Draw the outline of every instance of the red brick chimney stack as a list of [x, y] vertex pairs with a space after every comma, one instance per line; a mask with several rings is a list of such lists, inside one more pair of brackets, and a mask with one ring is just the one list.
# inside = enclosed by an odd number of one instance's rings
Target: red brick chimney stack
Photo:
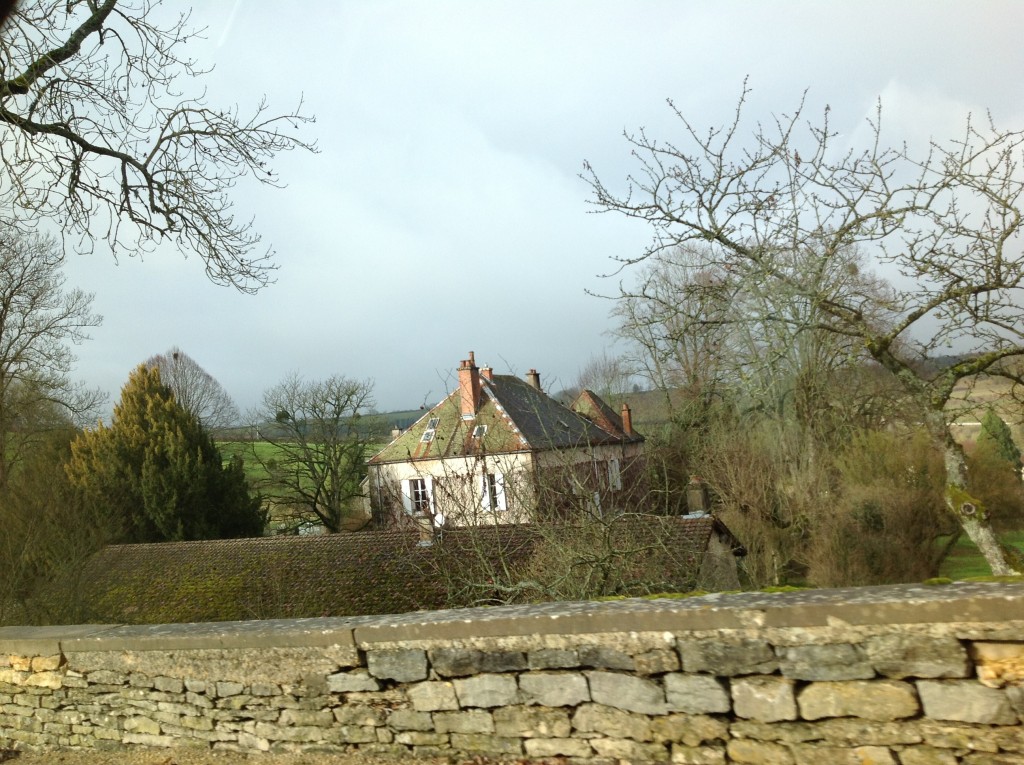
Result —
[[464, 419], [470, 419], [474, 418], [479, 404], [481, 388], [479, 370], [475, 363], [475, 354], [471, 351], [468, 359], [462, 361], [459, 370], [459, 379], [461, 406], [461, 414]]
[[526, 379], [529, 385], [533, 387], [538, 390], [541, 390], [541, 387], [539, 374], [536, 369], [531, 368], [526, 375]]
[[632, 425], [631, 410], [627, 403], [623, 402], [621, 409], [621, 416], [623, 428], [623, 432], [628, 436], [632, 436], [635, 435]]
[[493, 382], [493, 368], [489, 366], [481, 368], [481, 375], [488, 380]]

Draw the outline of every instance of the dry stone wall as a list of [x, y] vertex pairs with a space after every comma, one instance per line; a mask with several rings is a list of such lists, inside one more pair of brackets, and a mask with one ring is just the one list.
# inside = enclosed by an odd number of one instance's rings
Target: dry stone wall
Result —
[[358, 750], [399, 755], [475, 754], [566, 758], [570, 761], [781, 764], [1006, 765], [1024, 762], [1024, 585], [994, 583], [716, 596], [677, 601], [626, 601], [432, 612], [385, 617], [152, 626], [94, 626], [0, 629], [0, 743], [9, 748], [93, 748], [194, 746], [249, 751]]

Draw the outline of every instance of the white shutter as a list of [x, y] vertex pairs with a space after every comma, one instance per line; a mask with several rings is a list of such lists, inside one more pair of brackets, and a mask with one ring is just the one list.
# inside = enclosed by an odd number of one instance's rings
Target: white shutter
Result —
[[485, 471], [481, 477], [481, 493], [480, 506], [485, 511], [491, 511], [490, 500], [488, 486], [488, 475]]
[[425, 485], [428, 498], [429, 512], [432, 516], [435, 512], [434, 493], [434, 478], [428, 475], [425, 479]]
[[620, 463], [618, 458], [611, 458], [608, 462], [609, 487], [613, 490], [617, 491], [622, 489], [622, 483], [620, 467]]
[[495, 481], [497, 506], [497, 510], [503, 511], [507, 510], [506, 498], [504, 484], [504, 476], [500, 473], [495, 473]]
[[406, 513], [411, 515], [413, 512], [413, 507], [410, 480], [408, 479], [402, 479], [400, 483], [401, 487], [402, 499], [403, 507]]

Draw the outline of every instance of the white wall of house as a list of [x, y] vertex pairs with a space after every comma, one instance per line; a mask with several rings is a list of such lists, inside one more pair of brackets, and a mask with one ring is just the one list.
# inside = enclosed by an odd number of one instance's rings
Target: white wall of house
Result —
[[625, 481], [630, 465], [643, 454], [643, 444], [602, 445], [594, 448], [511, 453], [379, 464], [370, 466], [371, 501], [383, 509], [412, 516], [443, 516], [445, 523], [456, 526], [528, 522], [537, 503], [538, 490], [545, 487], [579, 497], [599, 510], [612, 504], [616, 494], [630, 490]]

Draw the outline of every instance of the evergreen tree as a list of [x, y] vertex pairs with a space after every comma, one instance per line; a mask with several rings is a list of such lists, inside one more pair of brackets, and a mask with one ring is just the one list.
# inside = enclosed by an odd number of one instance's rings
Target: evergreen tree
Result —
[[992, 408], [989, 408], [981, 420], [981, 431], [977, 443], [979, 450], [991, 451], [1008, 462], [1019, 472], [1021, 465], [1021, 453], [1013, 440], [1010, 428], [995, 412]]
[[72, 444], [72, 455], [66, 470], [72, 483], [89, 505], [103, 507], [122, 524], [124, 542], [150, 542], [249, 536], [261, 535], [264, 523], [259, 498], [251, 496], [240, 462], [237, 458], [225, 466], [215, 442], [196, 417], [178, 404], [170, 388], [161, 382], [159, 369], [140, 366], [131, 374], [114, 409], [113, 424], [82, 433]]

